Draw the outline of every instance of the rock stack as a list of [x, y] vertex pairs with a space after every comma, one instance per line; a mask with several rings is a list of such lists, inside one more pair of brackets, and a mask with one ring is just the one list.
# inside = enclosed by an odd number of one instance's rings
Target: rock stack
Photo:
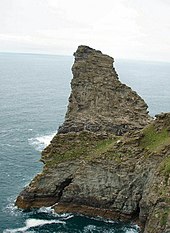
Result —
[[95, 132], [109, 132], [114, 133], [117, 135], [121, 135], [131, 129], [143, 128], [150, 120], [147, 110], [147, 105], [139, 95], [129, 87], [119, 81], [118, 76], [113, 66], [114, 59], [112, 57], [103, 54], [99, 51], [86, 46], [79, 46], [76, 52], [74, 53], [75, 61], [72, 68], [73, 76], [71, 84], [72, 91], [69, 99], [69, 103], [64, 124], [59, 128], [58, 132], [60, 133], [77, 132], [85, 130]]
[[[120, 82], [116, 73], [113, 67], [113, 60], [112, 58], [86, 46], [80, 46], [75, 54], [75, 61], [73, 68], [72, 92], [69, 100], [69, 104], [65, 122], [51, 141], [50, 145], [43, 150], [41, 159], [44, 163], [44, 167], [42, 173], [38, 174], [25, 189], [21, 192], [16, 201], [17, 206], [24, 209], [38, 208], [44, 206], [52, 206], [58, 214], [68, 212], [84, 214], [92, 216], [99, 216], [115, 220], [126, 220], [139, 223], [141, 227], [141, 232], [148, 233], [170, 233], [170, 227], [170, 117], [170, 113], [157, 115], [156, 119], [147, 124], [150, 120], [145, 102], [130, 88]], [[144, 129], [138, 130], [144, 126]]]

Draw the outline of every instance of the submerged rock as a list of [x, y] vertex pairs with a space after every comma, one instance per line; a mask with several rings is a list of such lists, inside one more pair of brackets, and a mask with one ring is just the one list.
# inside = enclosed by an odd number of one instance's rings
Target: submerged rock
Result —
[[[73, 71], [72, 92], [65, 122], [54, 137], [48, 147], [43, 150], [41, 159], [44, 163], [44, 167], [42, 173], [37, 175], [25, 189], [19, 195], [16, 202], [17, 206], [24, 209], [37, 208], [44, 206], [53, 206], [56, 212], [73, 212], [95, 216], [101, 216], [105, 218], [124, 220], [129, 220], [137, 222], [141, 225], [141, 230], [145, 233], [169, 233], [170, 229], [170, 180], [169, 176], [170, 172], [170, 113], [157, 115], [156, 119], [150, 122], [150, 118], [147, 113], [147, 106], [141, 98], [129, 88], [121, 84], [112, 66], [113, 59], [97, 51], [85, 46], [80, 46], [75, 55], [75, 62], [73, 66]], [[131, 98], [127, 101], [126, 97], [127, 93]], [[85, 90], [88, 95], [80, 93]], [[107, 79], [106, 83], [102, 85], [106, 77]], [[102, 90], [99, 96], [97, 90]], [[132, 112], [138, 109], [136, 115]], [[122, 136], [119, 136], [129, 130], [131, 130]], [[122, 130], [121, 125], [127, 126]], [[117, 111], [115, 110], [114, 106], [118, 106]], [[129, 115], [126, 109], [130, 109]], [[88, 124], [94, 126], [88, 128]], [[114, 126], [119, 130], [113, 130]], [[97, 102], [91, 100], [101, 100]], [[135, 106], [134, 99], [137, 101]], [[95, 125], [98, 124], [99, 128]]]

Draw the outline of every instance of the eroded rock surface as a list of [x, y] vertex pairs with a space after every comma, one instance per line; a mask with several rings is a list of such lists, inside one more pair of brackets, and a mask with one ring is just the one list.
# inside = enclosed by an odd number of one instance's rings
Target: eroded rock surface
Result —
[[118, 76], [113, 66], [113, 58], [103, 54], [99, 51], [85, 46], [79, 46], [74, 55], [75, 57], [75, 61], [73, 67], [72, 66], [73, 78], [71, 84], [72, 91], [69, 99], [69, 103], [64, 124], [59, 129], [59, 133], [77, 132], [85, 130], [96, 132], [103, 131], [115, 133], [121, 135], [130, 129], [135, 128], [141, 128], [147, 124], [150, 120], [150, 118], [147, 112], [147, 105], [139, 95], [129, 87], [119, 81]]
[[[121, 91], [116, 89], [115, 92], [121, 94], [122, 98], [122, 102], [127, 93], [134, 95], [139, 104], [138, 115], [133, 114], [127, 115], [127, 124], [129, 128], [138, 128], [128, 132], [122, 136], [117, 136], [118, 132], [108, 127], [107, 120], [108, 119], [110, 127], [120, 126], [124, 120], [117, 112], [110, 110], [111, 117], [107, 118], [106, 111], [109, 107], [105, 105], [111, 103], [113, 108], [115, 102], [110, 91], [105, 91], [108, 93], [108, 99], [101, 95], [98, 97], [106, 101], [104, 105], [100, 101], [98, 114], [94, 113], [97, 111], [97, 105], [90, 101], [86, 108], [79, 109], [79, 100], [84, 100], [82, 104], [86, 103], [90, 96], [84, 99], [81, 95], [81, 86], [77, 81], [78, 89], [74, 87], [75, 80], [72, 81], [72, 93], [65, 121], [58, 134], [53, 138], [49, 146], [43, 150], [41, 159], [44, 163], [44, 167], [42, 173], [37, 175], [32, 181], [19, 195], [16, 202], [17, 206], [24, 209], [53, 205], [57, 213], [66, 212], [75, 212], [95, 216], [99, 215], [106, 218], [125, 220], [129, 220], [137, 222], [141, 225], [141, 231], [145, 233], [170, 233], [170, 120], [170, 113], [160, 114], [155, 119], [142, 129], [138, 130], [151, 119], [146, 112], [146, 105], [142, 99], [128, 88], [120, 83], [115, 72], [112, 68], [112, 58], [109, 57], [87, 47], [80, 46], [75, 55], [76, 61], [73, 67], [74, 78], [79, 80], [80, 76], [86, 80], [86, 73], [90, 73], [94, 71], [97, 62], [97, 66], [102, 67], [96, 76], [94, 74], [95, 80], [102, 73], [107, 74], [114, 87], [122, 87]], [[101, 120], [96, 122], [101, 125], [99, 130], [93, 130], [86, 127], [90, 119], [98, 119], [99, 115]], [[118, 108], [122, 115], [127, 109], [124, 102], [122, 105], [124, 109]], [[134, 106], [132, 99], [128, 106], [133, 112]], [[80, 129], [78, 125], [79, 120], [87, 130]], [[86, 59], [88, 60], [90, 55], [92, 64], [86, 65]], [[81, 51], [87, 49], [86, 53], [81, 54]], [[91, 85], [87, 85], [87, 94]], [[129, 122], [132, 116], [134, 122]], [[111, 74], [107, 71], [109, 67]], [[78, 94], [80, 98], [76, 99]], [[120, 134], [125, 133], [122, 130]], [[96, 61], [96, 56], [99, 57]]]

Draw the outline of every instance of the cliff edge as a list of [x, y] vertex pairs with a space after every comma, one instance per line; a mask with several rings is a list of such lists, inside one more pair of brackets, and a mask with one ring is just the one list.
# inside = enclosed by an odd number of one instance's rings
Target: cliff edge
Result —
[[141, 232], [148, 233], [170, 233], [170, 180], [169, 176], [170, 172], [170, 113], [166, 113], [157, 115], [155, 120], [151, 120], [147, 112], [147, 106], [143, 100], [130, 88], [120, 82], [116, 73], [113, 67], [113, 59], [112, 58], [86, 46], [80, 46], [75, 54], [75, 61], [73, 68], [72, 92], [69, 101], [68, 109], [65, 121], [49, 145], [43, 150], [41, 159], [44, 163], [44, 167], [42, 173], [37, 175], [25, 189], [20, 194], [17, 199], [16, 204], [19, 208], [27, 209], [45, 206], [53, 206], [56, 212], [60, 213], [65, 212], [72, 212], [86, 214], [92, 216], [101, 216], [105, 218], [138, 222], [141, 227]]
[[151, 119], [147, 113], [147, 105], [139, 95], [129, 87], [119, 81], [118, 76], [113, 66], [114, 61], [112, 57], [103, 54], [99, 51], [86, 46], [79, 46], [76, 52], [74, 53], [75, 61], [72, 68], [73, 76], [71, 83], [71, 95], [70, 95], [68, 108], [63, 125], [59, 128], [58, 133], [78, 132], [85, 130], [93, 132], [107, 132], [114, 133], [121, 136], [123, 134], [131, 129], [143, 128], [149, 121]]

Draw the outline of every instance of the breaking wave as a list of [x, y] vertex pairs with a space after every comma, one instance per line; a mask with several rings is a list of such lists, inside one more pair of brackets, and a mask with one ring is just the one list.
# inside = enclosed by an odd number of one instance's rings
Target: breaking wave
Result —
[[5, 233], [11, 233], [28, 232], [26, 231], [32, 228], [45, 225], [50, 224], [63, 224], [67, 223], [65, 221], [55, 220], [50, 220], [34, 219], [28, 219], [27, 221], [26, 219], [25, 225], [24, 227], [13, 229], [7, 229], [2, 232]]
[[33, 146], [37, 151], [41, 151], [47, 146], [51, 143], [50, 142], [54, 136], [55, 136], [56, 132], [48, 135], [38, 136], [37, 137], [28, 139], [29, 144]]

